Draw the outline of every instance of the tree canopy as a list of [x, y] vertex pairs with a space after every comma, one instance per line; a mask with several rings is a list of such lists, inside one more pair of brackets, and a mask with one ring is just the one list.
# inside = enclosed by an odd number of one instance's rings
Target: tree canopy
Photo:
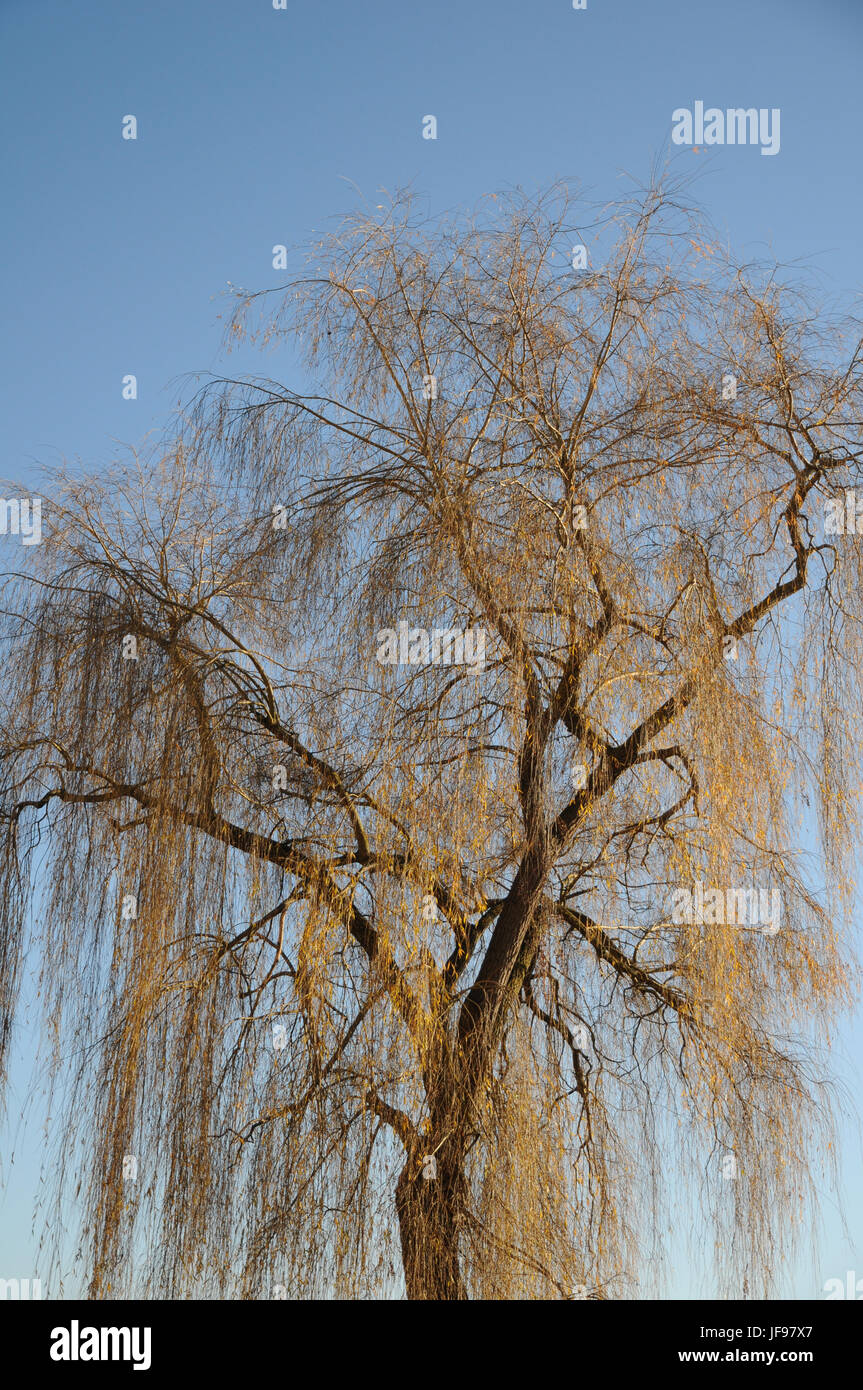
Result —
[[695, 1238], [713, 1242], [719, 1290], [765, 1294], [811, 1217], [814, 1188], [831, 1164], [835, 1100], [826, 1046], [858, 983], [850, 930], [859, 821], [862, 548], [856, 534], [831, 534], [824, 511], [862, 483], [860, 324], [829, 313], [801, 273], [735, 261], [679, 189], [664, 187], [600, 210], [562, 190], [487, 198], [474, 213], [429, 219], [410, 196], [351, 212], [279, 289], [238, 295], [229, 336], [302, 354], [303, 389], [260, 378], [214, 378], [199, 388], [151, 458], [52, 475], [43, 499], [44, 538], [4, 580], [0, 978], [4, 1018], [11, 1019], [28, 939], [41, 964], [49, 1050], [67, 1119], [54, 1122], [58, 1201], [78, 1194], [91, 1295], [213, 1296], [618, 1297], [646, 1289], [668, 1250], [671, 1213], [690, 1200]]

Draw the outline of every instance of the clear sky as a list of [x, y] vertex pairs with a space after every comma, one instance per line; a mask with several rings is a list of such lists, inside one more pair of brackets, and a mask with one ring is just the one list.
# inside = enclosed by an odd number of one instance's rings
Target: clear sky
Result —
[[[140, 446], [149, 430], [160, 431], [184, 391], [179, 377], [218, 365], [226, 284], [258, 289], [280, 283], [271, 247], [304, 242], [362, 195], [413, 185], [439, 211], [515, 184], [533, 190], [563, 176], [586, 184], [596, 199], [614, 199], [629, 175], [642, 182], [670, 152], [673, 170], [699, 173], [694, 192], [736, 251], [818, 268], [826, 297], [860, 310], [863, 5], [855, 0], [592, 0], [579, 12], [569, 0], [328, 0], [289, 0], [281, 11], [268, 0], [0, 0], [4, 310], [0, 371], [4, 426], [0, 475], [26, 482], [38, 465], [78, 459], [86, 468], [104, 466], [122, 443]], [[41, 1133], [38, 1106], [24, 1128], [17, 1118], [28, 1081], [26, 1031], [18, 1042], [9, 1122], [0, 1138], [0, 1277], [38, 1276], [31, 1225]], [[672, 112], [701, 100], [708, 106], [781, 109], [781, 146], [772, 158], [755, 147], [684, 148], [670, 145]], [[817, 1296], [825, 1280], [863, 1266], [863, 1188], [860, 1143], [849, 1129], [844, 1146], [850, 1244], [828, 1206], [816, 1267], [795, 1270], [786, 1290], [799, 1298]], [[863, 1030], [859, 1019], [837, 1043], [836, 1055], [858, 1096]], [[704, 1263], [679, 1257], [671, 1291], [689, 1297], [703, 1287]], [[293, 364], [268, 355], [258, 369], [288, 380]], [[122, 377], [137, 376], [138, 400], [122, 400]], [[122, 119], [137, 117], [137, 140], [121, 139]], [[422, 118], [437, 118], [437, 140], [422, 139]]]

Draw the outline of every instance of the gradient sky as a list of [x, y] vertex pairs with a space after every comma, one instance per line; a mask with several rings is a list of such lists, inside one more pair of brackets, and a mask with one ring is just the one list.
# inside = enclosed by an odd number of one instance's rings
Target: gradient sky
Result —
[[[0, 380], [4, 410], [2, 475], [26, 485], [40, 465], [71, 461], [98, 470], [124, 445], [141, 446], [188, 391], [179, 378], [218, 366], [227, 282], [257, 290], [282, 282], [272, 265], [272, 245], [303, 243], [357, 199], [411, 185], [439, 212], [517, 184], [531, 191], [561, 177], [583, 183], [597, 200], [613, 199], [670, 155], [672, 171], [699, 174], [693, 191], [737, 253], [816, 268], [826, 299], [859, 310], [863, 215], [859, 133], [863, 118], [863, 6], [853, 0], [589, 0], [586, 11], [573, 11], [571, 0], [329, 0], [325, 5], [292, 0], [279, 12], [269, 0], [85, 0], [0, 0], [4, 309]], [[39, 1105], [20, 1123], [34, 1033], [18, 1036], [8, 1123], [0, 1137], [0, 1277], [38, 1275], [31, 1227], [41, 1140]], [[754, 147], [715, 146], [709, 153], [669, 145], [672, 111], [698, 100], [710, 105], [781, 108], [781, 150], [771, 159]], [[784, 1291], [801, 1298], [817, 1297], [826, 1279], [863, 1266], [863, 1193], [860, 1140], [849, 1126], [843, 1144], [849, 1240], [830, 1204], [815, 1264], [791, 1271]], [[859, 1017], [837, 1041], [834, 1052], [850, 1087], [859, 1097], [863, 1028]], [[670, 1291], [692, 1297], [705, 1286], [705, 1261], [678, 1253]], [[283, 353], [241, 366], [288, 380], [293, 366]], [[437, 116], [438, 139], [423, 140], [420, 124], [427, 113]], [[138, 401], [121, 399], [124, 374], [138, 377]], [[121, 139], [122, 117], [137, 116], [138, 140]]]

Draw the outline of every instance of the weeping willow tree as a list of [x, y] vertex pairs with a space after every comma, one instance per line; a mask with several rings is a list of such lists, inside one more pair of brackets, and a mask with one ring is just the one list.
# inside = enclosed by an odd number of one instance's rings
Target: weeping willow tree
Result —
[[672, 1211], [706, 1250], [721, 1292], [766, 1296], [806, 1226], [829, 1162], [837, 1106], [825, 1049], [857, 986], [849, 939], [860, 783], [861, 561], [852, 490], [862, 484], [860, 329], [829, 316], [777, 270], [733, 262], [678, 191], [654, 189], [599, 215], [562, 192], [488, 199], [475, 214], [428, 222], [408, 198], [348, 216], [278, 291], [238, 294], [230, 338], [290, 347], [306, 379], [302, 392], [263, 378], [208, 380], [152, 458], [97, 477], [58, 472], [45, 486], [44, 535], [4, 581], [2, 955], [4, 1015], [11, 1015], [24, 952], [39, 960], [57, 1102], [49, 1175], [60, 1213], [77, 1215], [91, 1296], [620, 1298], [646, 1289], [668, 1250]]

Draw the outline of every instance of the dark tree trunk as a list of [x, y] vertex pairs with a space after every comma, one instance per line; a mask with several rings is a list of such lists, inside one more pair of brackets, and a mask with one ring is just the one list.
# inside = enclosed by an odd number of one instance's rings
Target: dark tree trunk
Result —
[[463, 1300], [468, 1297], [461, 1275], [458, 1245], [463, 1177], [459, 1169], [448, 1168], [446, 1162], [439, 1163], [436, 1176], [424, 1178], [422, 1163], [417, 1159], [409, 1159], [399, 1177], [396, 1190], [396, 1205], [400, 1231], [403, 1266], [408, 1298], [412, 1300]]

